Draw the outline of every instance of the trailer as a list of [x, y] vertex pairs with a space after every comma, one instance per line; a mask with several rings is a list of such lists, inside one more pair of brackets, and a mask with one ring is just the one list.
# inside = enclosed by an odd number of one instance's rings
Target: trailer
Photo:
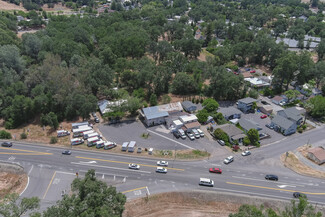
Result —
[[124, 142], [122, 145], [122, 151], [127, 151], [127, 150], [129, 143], [130, 142]]
[[101, 140], [97, 141], [95, 144], [97, 149], [99, 149], [104, 147], [105, 141]]
[[87, 127], [85, 128], [78, 129], [74, 129], [72, 130], [73, 134], [73, 137], [78, 137], [83, 136], [83, 134], [84, 132], [92, 130], [92, 128], [91, 127]]
[[87, 120], [86, 122], [74, 123], [72, 123], [72, 129], [76, 129], [80, 126], [84, 125], [88, 125], [89, 127], [89, 123]]
[[136, 147], [136, 142], [134, 141], [130, 141], [130, 142], [128, 146], [128, 152], [134, 152], [134, 151]]
[[91, 137], [93, 138], [89, 138], [87, 141], [87, 146], [90, 147], [96, 145], [96, 142], [100, 140], [100, 138], [98, 137]]
[[74, 145], [78, 145], [84, 143], [84, 140], [79, 138], [73, 138], [75, 139], [71, 139], [71, 145], [73, 146]]
[[83, 134], [83, 138], [86, 139], [87, 139], [89, 134], [95, 133], [95, 131], [93, 130], [88, 130], [90, 131], [86, 131], [81, 134]]
[[88, 134], [85, 135], [84, 138], [87, 139], [94, 137], [98, 137], [101, 138], [102, 137], [99, 133], [95, 132], [94, 133]]
[[65, 130], [58, 130], [57, 133], [57, 137], [61, 137], [65, 136], [70, 135], [70, 132]]
[[105, 141], [104, 148], [106, 150], [111, 149], [116, 147], [117, 146], [116, 143], [108, 141], [106, 143]]

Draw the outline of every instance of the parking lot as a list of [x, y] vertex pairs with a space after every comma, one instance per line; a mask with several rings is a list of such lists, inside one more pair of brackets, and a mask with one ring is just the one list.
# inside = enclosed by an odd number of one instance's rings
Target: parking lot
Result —
[[[146, 128], [142, 122], [138, 121], [132, 121], [134, 122], [122, 123], [108, 125], [102, 124], [99, 128], [104, 137], [108, 140], [121, 144], [124, 142], [132, 141], [136, 141], [138, 147], [147, 148], [152, 148], [160, 150], [179, 150], [192, 148], [193, 149], [205, 150], [211, 152], [217, 145], [217, 143], [213, 141], [210, 141], [205, 137], [191, 141], [188, 137], [185, 139], [176, 139], [169, 131], [164, 125], [162, 125]], [[147, 139], [141, 135], [149, 133], [149, 137]]]

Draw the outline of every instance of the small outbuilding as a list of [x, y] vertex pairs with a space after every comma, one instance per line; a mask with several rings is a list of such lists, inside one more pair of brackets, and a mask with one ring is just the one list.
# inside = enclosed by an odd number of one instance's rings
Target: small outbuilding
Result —
[[191, 113], [197, 110], [197, 106], [193, 103], [190, 101], [183, 101], [181, 104], [184, 110], [187, 112]]
[[307, 155], [309, 159], [310, 159], [319, 165], [324, 163], [325, 161], [325, 152], [324, 147], [320, 146], [318, 147], [310, 148]]

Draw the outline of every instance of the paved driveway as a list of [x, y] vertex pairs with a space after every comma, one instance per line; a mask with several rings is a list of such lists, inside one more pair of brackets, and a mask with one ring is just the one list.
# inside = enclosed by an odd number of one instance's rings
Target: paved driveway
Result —
[[[152, 148], [160, 150], [174, 150], [175, 148], [178, 150], [192, 148], [190, 149], [195, 149], [206, 150], [210, 152], [214, 149], [215, 145], [213, 141], [209, 141], [206, 137], [190, 141], [189, 138], [183, 139], [179, 138], [179, 139], [174, 138], [172, 134], [162, 125], [146, 128], [141, 121], [134, 121], [134, 122], [114, 124], [110, 125], [100, 125], [99, 129], [103, 135], [107, 140], [113, 141], [119, 144], [128, 141], [136, 141], [138, 147], [148, 148]], [[149, 137], [146, 139], [141, 136], [145, 133], [149, 133]]]

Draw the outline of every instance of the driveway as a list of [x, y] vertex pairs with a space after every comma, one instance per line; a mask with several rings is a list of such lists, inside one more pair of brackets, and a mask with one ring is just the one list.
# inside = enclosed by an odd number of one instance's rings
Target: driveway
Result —
[[[196, 149], [205, 150], [209, 152], [213, 150], [215, 145], [213, 141], [210, 141], [205, 137], [191, 141], [188, 137], [184, 139], [179, 138], [179, 139], [174, 138], [172, 134], [162, 125], [146, 128], [142, 122], [138, 121], [133, 122], [113, 124], [109, 125], [104, 124], [99, 126], [99, 129], [105, 138], [108, 140], [121, 144], [128, 141], [136, 141], [138, 147], [147, 148], [152, 148], [160, 150], [171, 150], [178, 149], [176, 150], [187, 149]], [[149, 137], [145, 138], [141, 135], [149, 133]]]

